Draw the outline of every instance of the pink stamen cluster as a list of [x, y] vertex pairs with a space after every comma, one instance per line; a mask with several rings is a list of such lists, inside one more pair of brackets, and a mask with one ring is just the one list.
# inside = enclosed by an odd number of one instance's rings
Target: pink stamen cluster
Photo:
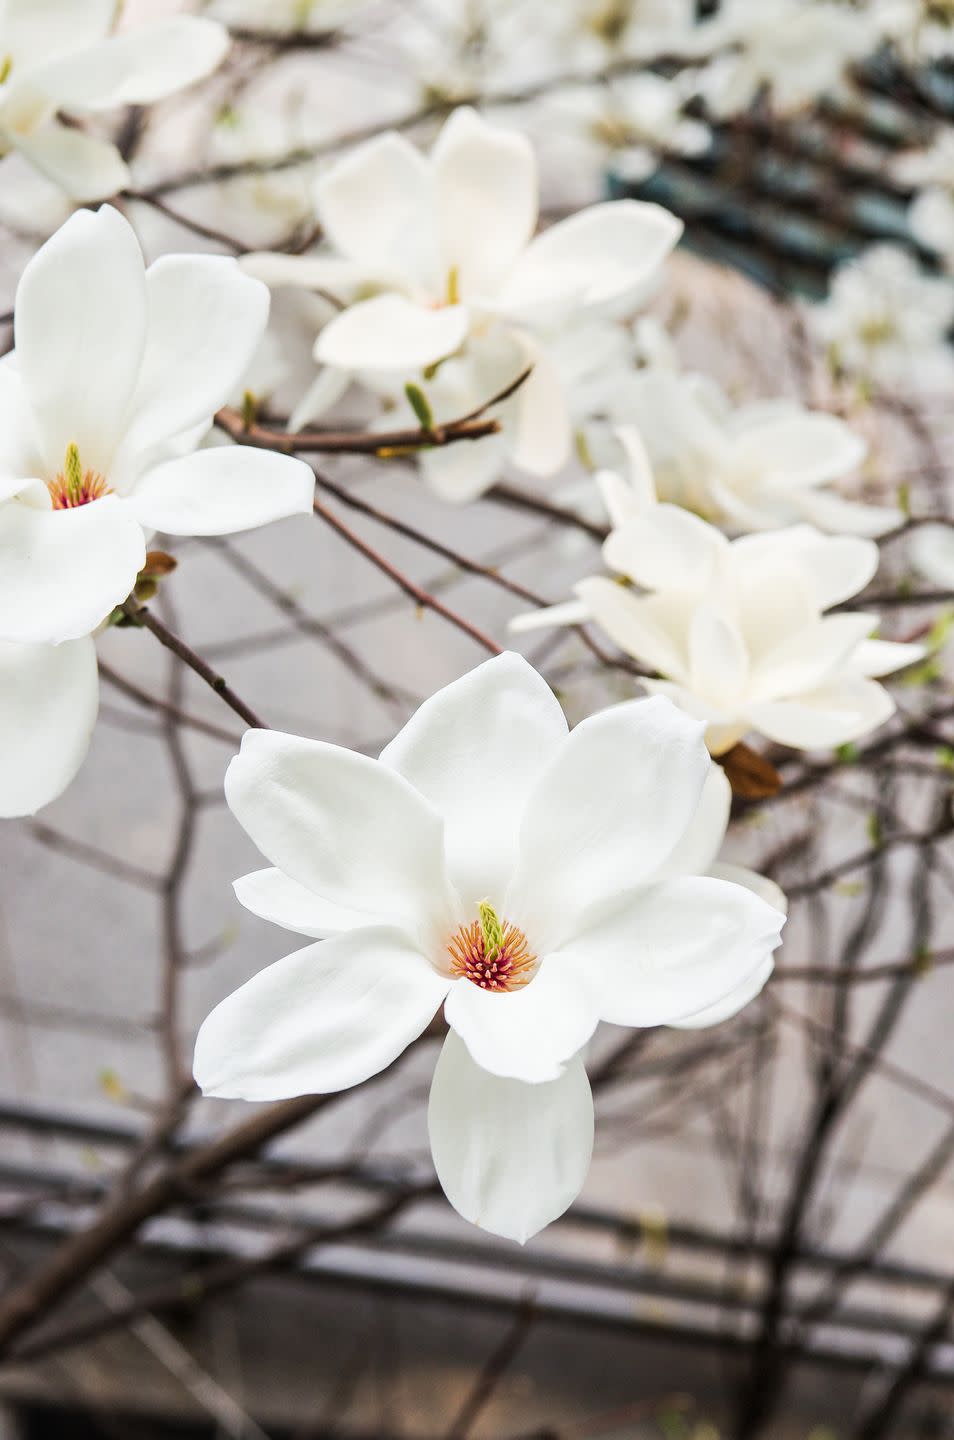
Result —
[[61, 472], [55, 480], [47, 482], [47, 487], [51, 496], [53, 509], [62, 509], [73, 508], [88, 504], [110, 493], [110, 489], [103, 476], [89, 469], [84, 474], [80, 485], [71, 485]]
[[467, 979], [482, 989], [498, 992], [509, 992], [523, 987], [530, 981], [537, 958], [530, 951], [524, 933], [508, 922], [503, 925], [503, 938], [496, 955], [488, 955], [480, 921], [475, 921], [471, 924], [463, 927], [448, 941], [447, 950], [451, 960], [451, 970], [455, 976]]

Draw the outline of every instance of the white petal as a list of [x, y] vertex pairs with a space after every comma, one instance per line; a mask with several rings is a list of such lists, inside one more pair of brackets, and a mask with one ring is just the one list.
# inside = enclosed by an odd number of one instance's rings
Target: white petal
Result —
[[824, 617], [811, 625], [798, 630], [771, 649], [760, 658], [753, 674], [750, 695], [752, 700], [758, 701], [792, 697], [802, 692], [816, 689], [853, 659], [853, 654], [878, 623], [877, 616], [860, 613], [843, 613]]
[[86, 756], [98, 709], [98, 678], [95, 647], [91, 638], [85, 637], [60, 645], [17, 645], [0, 642], [0, 814], [3, 818], [32, 814], [57, 797], [71, 782]]
[[400, 295], [387, 294], [362, 302], [343, 312], [321, 332], [315, 347], [315, 357], [319, 362], [352, 371], [381, 370], [404, 374], [419, 370], [446, 358], [460, 347], [466, 337], [469, 325], [469, 313], [464, 306], [448, 306], [434, 310], [416, 304]]
[[547, 957], [526, 987], [510, 992], [489, 992], [462, 978], [450, 987], [444, 1010], [446, 1021], [463, 1040], [476, 1064], [496, 1075], [535, 1084], [556, 1079], [565, 1065], [591, 1037], [599, 1019], [598, 999], [585, 982], [585, 977], [559, 958]]
[[111, 142], [53, 121], [49, 121], [29, 133], [13, 137], [18, 150], [34, 167], [76, 201], [89, 202], [108, 198], [121, 192], [129, 183], [130, 173], [117, 148]]
[[767, 566], [778, 569], [796, 566], [809, 584], [818, 610], [825, 610], [852, 597], [865, 587], [876, 573], [879, 562], [879, 549], [873, 540], [854, 537], [824, 535], [807, 525], [798, 525], [766, 535], [744, 536], [732, 545], [733, 562], [741, 581], [747, 568], [763, 577]]
[[318, 939], [369, 924], [367, 915], [330, 904], [274, 867], [247, 874], [233, 882], [233, 889], [239, 902], [252, 913], [283, 928]]
[[783, 914], [788, 914], [788, 899], [780, 887], [772, 880], [745, 867], [723, 862], [718, 862], [711, 866], [710, 874], [714, 877], [725, 880], [744, 887], [762, 899], [768, 905]]
[[538, 778], [528, 800], [520, 830], [520, 854], [507, 915], [525, 931], [540, 954], [573, 935], [588, 910], [608, 902], [657, 873], [686, 831], [695, 815], [710, 763], [699, 723], [682, 714], [663, 696], [614, 706], [583, 721]]
[[376, 761], [339, 747], [276, 732], [250, 731], [244, 735], [240, 754], [231, 761], [225, 780], [226, 798], [233, 813], [268, 860], [291, 878], [331, 903], [420, 930], [430, 919], [434, 933], [425, 938], [440, 943], [454, 927], [444, 867], [442, 819], [402, 776]]
[[648, 509], [628, 526], [613, 531], [604, 546], [604, 557], [609, 566], [649, 589], [667, 590], [680, 589], [699, 591], [705, 589], [713, 569], [729, 547], [720, 532], [697, 516], [675, 505], [659, 504]]
[[525, 135], [488, 125], [474, 110], [461, 106], [449, 117], [432, 151], [436, 215], [444, 272], [455, 272], [461, 296], [493, 295], [531, 239], [536, 227], [538, 192], [537, 168], [533, 148]]
[[270, 299], [266, 286], [242, 273], [233, 259], [212, 256], [178, 255], [161, 257], [146, 273], [147, 325], [145, 351], [137, 390], [132, 400], [125, 449], [135, 454], [211, 420], [215, 411], [237, 391], [266, 329]]
[[896, 507], [877, 505], [847, 499], [827, 491], [810, 490], [790, 498], [806, 521], [829, 533], [851, 535], [875, 539], [904, 524], [904, 512]]
[[352, 384], [352, 378], [347, 372], [336, 370], [331, 367], [322, 367], [296, 405], [288, 421], [288, 430], [294, 432], [303, 429], [325, 415], [344, 395]]
[[891, 674], [923, 660], [928, 652], [922, 644], [891, 642], [874, 639], [865, 640], [852, 652], [850, 664], [853, 673], [876, 678]]
[[357, 148], [320, 177], [316, 189], [316, 213], [330, 244], [344, 257], [364, 267], [410, 271], [414, 279], [423, 280], [414, 250], [417, 232], [429, 223], [429, 173], [427, 163], [413, 145], [397, 133], [386, 133]]
[[[264, 283], [273, 289], [290, 288], [327, 291], [340, 298], [360, 288], [372, 278], [368, 269], [352, 262], [322, 255], [296, 255], [273, 252], [250, 252], [240, 257], [238, 263], [243, 273]], [[373, 276], [384, 276], [392, 272], [381, 269], [373, 272]]]
[[23, 642], [68, 640], [90, 634], [130, 593], [146, 556], [143, 529], [124, 501], [108, 495], [83, 506], [64, 510], [37, 509], [14, 500], [0, 506], [0, 637]]
[[418, 464], [429, 487], [441, 500], [453, 504], [466, 504], [478, 498], [500, 479], [506, 468], [508, 460], [506, 442], [501, 434], [492, 434], [476, 441], [434, 448], [419, 455]]
[[595, 620], [624, 652], [648, 667], [665, 675], [684, 676], [686, 668], [686, 659], [679, 651], [671, 638], [653, 616], [644, 597], [637, 596], [617, 583], [603, 577], [595, 577], [578, 583], [575, 588], [588, 616]]
[[665, 881], [633, 895], [628, 902], [561, 950], [559, 960], [587, 979], [598, 999], [601, 1018], [614, 1024], [644, 1026], [676, 1023], [718, 1003], [746, 982], [777, 946], [785, 916], [742, 886], [710, 877], [684, 877]]
[[466, 905], [489, 897], [500, 905], [515, 861], [517, 826], [533, 783], [568, 736], [564, 713], [548, 685], [525, 659], [509, 652], [483, 664], [429, 698], [382, 753], [380, 762], [398, 771], [422, 794], [445, 820], [445, 845], [449, 872]]
[[580, 600], [574, 600], [546, 607], [517, 616], [509, 622], [508, 628], [514, 633], [523, 633], [552, 626], [573, 626], [585, 623], [591, 616], [587, 605]]
[[874, 680], [848, 678], [791, 700], [770, 702], [748, 706], [747, 717], [751, 726], [778, 743], [802, 749], [829, 748], [860, 738], [886, 721], [894, 713], [895, 705], [889, 693]]
[[867, 450], [866, 442], [838, 417], [820, 412], [798, 411], [746, 427], [739, 434], [732, 452], [733, 459], [742, 471], [759, 469], [787, 493], [791, 487], [809, 487], [827, 484], [855, 471], [864, 460]]
[[292, 515], [311, 514], [314, 495], [314, 473], [308, 465], [294, 458], [240, 445], [228, 445], [202, 450], [153, 468], [137, 484], [127, 502], [144, 527], [176, 535], [224, 535], [252, 529]]
[[193, 83], [218, 67], [230, 44], [227, 30], [209, 19], [179, 16], [136, 27], [36, 68], [30, 78], [56, 101], [58, 108], [77, 113], [93, 112], [130, 104], [150, 104]]
[[384, 1070], [426, 1028], [446, 993], [447, 983], [401, 932], [378, 926], [356, 930], [305, 948], [266, 968], [218, 1005], [202, 1025], [195, 1044], [194, 1075], [205, 1095], [260, 1101], [339, 1091], [353, 1086]]
[[654, 277], [682, 234], [682, 222], [660, 206], [629, 200], [591, 206], [545, 231], [532, 242], [515, 266], [499, 301], [501, 307], [519, 316], [544, 315], [557, 302], [593, 307], [638, 291]]
[[38, 61], [69, 53], [105, 37], [108, 33], [115, 17], [115, 0], [66, 0], [5, 0], [3, 11], [3, 46], [5, 54], [9, 53], [17, 66], [33, 66]]
[[619, 529], [636, 521], [642, 513], [658, 503], [652, 467], [647, 448], [638, 430], [633, 426], [619, 426], [615, 432], [628, 461], [628, 475], [626, 480], [611, 471], [600, 471], [594, 478], [602, 496], [614, 528]]
[[428, 1114], [431, 1147], [438, 1178], [450, 1203], [465, 1219], [491, 1233], [523, 1243], [565, 1212], [583, 1187], [592, 1156], [594, 1124], [592, 1097], [583, 1062], [576, 1057], [557, 1080], [535, 1086], [490, 1075], [477, 1066], [452, 1031], [445, 1041], [433, 1077]]
[[552, 476], [568, 462], [571, 453], [572, 435], [566, 392], [558, 369], [544, 349], [533, 342], [529, 336], [523, 335], [520, 339], [527, 363], [534, 368], [513, 397], [497, 410], [510, 449], [513, 463], [528, 473], [537, 476]]
[[914, 567], [928, 582], [941, 588], [954, 590], [954, 528], [943, 525], [927, 525], [918, 528], [911, 539], [910, 548], [911, 561]]
[[20, 374], [36, 420], [41, 448], [52, 478], [62, 467], [69, 444], [77, 444], [82, 464], [107, 476], [129, 402], [136, 388], [145, 340], [145, 273], [140, 248], [132, 228], [113, 207], [103, 206], [98, 212], [78, 211], [32, 258], [21, 277], [16, 298], [16, 355]]
[[735, 1016], [760, 994], [774, 971], [774, 959], [769, 957], [743, 982], [719, 1002], [702, 1010], [696, 1014], [675, 1023], [675, 1028], [692, 1030], [710, 1028]]
[[687, 830], [660, 871], [660, 877], [707, 874], [714, 865], [724, 842], [729, 823], [732, 798], [731, 786], [721, 765], [713, 763], [710, 767], [696, 813]]
[[693, 688], [719, 709], [731, 709], [745, 690], [749, 676], [749, 658], [744, 639], [735, 623], [713, 606], [703, 602], [694, 611], [689, 629], [689, 662]]
[[[774, 958], [770, 954], [757, 969], [721, 1001], [677, 1023], [677, 1028], [692, 1029], [708, 1028], [736, 1015], [761, 992], [774, 970]], [[712, 865], [711, 875], [747, 888], [780, 913], [786, 914], [788, 909], [787, 897], [774, 882], [744, 867], [723, 863]]]

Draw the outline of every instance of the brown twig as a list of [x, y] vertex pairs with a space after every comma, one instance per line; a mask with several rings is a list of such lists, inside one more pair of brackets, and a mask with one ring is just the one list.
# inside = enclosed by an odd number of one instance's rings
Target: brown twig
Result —
[[120, 608], [133, 624], [147, 629], [168, 649], [177, 656], [215, 692], [241, 718], [252, 728], [263, 729], [270, 728], [234, 691], [227, 683], [208, 663], [177, 636], [172, 633], [149, 609], [130, 597]]

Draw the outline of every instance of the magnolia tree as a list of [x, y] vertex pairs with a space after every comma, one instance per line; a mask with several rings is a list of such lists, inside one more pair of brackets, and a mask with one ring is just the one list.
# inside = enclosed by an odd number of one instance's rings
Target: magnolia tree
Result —
[[[893, 1190], [845, 1186], [844, 1136], [885, 1076], [950, 1119], [949, 1079], [890, 1049], [928, 969], [942, 1014], [950, 935], [952, 708], [942, 654], [954, 592], [954, 531], [937, 417], [954, 376], [946, 335], [954, 317], [954, 134], [938, 119], [890, 180], [910, 197], [910, 237], [937, 260], [928, 272], [910, 244], [879, 243], [842, 265], [822, 303], [768, 300], [678, 254], [684, 219], [651, 200], [602, 196], [699, 158], [826, 102], [850, 137], [871, 66], [891, 67], [900, 89], [954, 46], [952, 7], [901, 1], [729, 0], [709, 8], [648, 0], [388, 7], [355, 0], [126, 7], [104, 0], [0, 0], [0, 207], [10, 299], [0, 373], [0, 805], [10, 848], [36, 843], [124, 881], [143, 877], [120, 795], [143, 723], [165, 739], [181, 809], [169, 867], [144, 882], [161, 896], [161, 1081], [152, 1093], [110, 1068], [106, 1091], [148, 1117], [129, 1164], [59, 1208], [61, 1239], [0, 1298], [0, 1352], [25, 1361], [151, 1316], [150, 1353], [167, 1365], [169, 1298], [107, 1288], [122, 1252], [172, 1214], [189, 1223], [236, 1190], [286, 1192], [263, 1212], [296, 1233], [202, 1278], [178, 1273], [170, 1298], [185, 1305], [363, 1235], [441, 1236], [517, 1267], [572, 1265], [573, 1216], [620, 1234], [658, 1201], [659, 1176], [621, 1160], [641, 1137], [706, 1121], [737, 1168], [733, 1202], [696, 1242], [727, 1265], [759, 1266], [740, 1306], [731, 1404], [675, 1410], [660, 1433], [772, 1435], [794, 1357], [826, 1358], [821, 1329], [872, 1332], [845, 1304], [853, 1280], [890, 1282], [886, 1253], [954, 1155], [950, 1129], [910, 1154], [899, 1127], [886, 1136]], [[189, 993], [183, 890], [197, 870], [196, 817], [224, 802], [223, 855], [246, 836], [265, 864], [233, 881], [241, 907], [298, 938], [271, 964], [265, 927], [212, 941], [202, 1006]], [[930, 1312], [914, 1326], [884, 1303], [901, 1343], [844, 1433], [888, 1436], [954, 1314], [951, 1282], [913, 1247]], [[321, 1145], [279, 1183], [262, 1150], [356, 1091], [347, 1155]], [[441, 1424], [462, 1436], [479, 1421], [519, 1348], [509, 1331]], [[288, 637], [328, 651], [357, 696], [344, 734], [336, 697], [316, 692]], [[225, 1434], [263, 1433], [213, 1382], [190, 1388]], [[247, 591], [241, 606], [194, 583], [205, 552], [223, 558]], [[688, 1175], [666, 1204], [682, 1227], [707, 1215]], [[268, 657], [257, 684], [219, 673], [226, 654]], [[58, 1305], [90, 1283], [104, 1312], [57, 1320]], [[372, 1160], [379, 1201], [355, 1217], [334, 1186], [367, 1187]], [[109, 730], [103, 793], [76, 777]], [[323, 1195], [335, 1222], [309, 1230], [296, 1204]], [[754, 314], [762, 341], [741, 368], [731, 346]], [[828, 1194], [837, 1242], [821, 1243], [818, 1196]], [[698, 301], [720, 283], [731, 300], [715, 320]], [[173, 667], [167, 691], [149, 668], [163, 646]], [[629, 1263], [603, 1267], [615, 1285], [640, 1283]], [[663, 1423], [663, 1392], [630, 1397]], [[64, 1199], [33, 1167], [38, 1205]], [[46, 879], [34, 871], [22, 883], [41, 907]], [[77, 953], [116, 945], [93, 927]], [[533, 1304], [518, 1311], [518, 1339], [533, 1330]], [[678, 1391], [696, 1385], [686, 1349]], [[253, 546], [228, 538], [275, 526]], [[784, 1055], [787, 1030], [809, 1051]]]

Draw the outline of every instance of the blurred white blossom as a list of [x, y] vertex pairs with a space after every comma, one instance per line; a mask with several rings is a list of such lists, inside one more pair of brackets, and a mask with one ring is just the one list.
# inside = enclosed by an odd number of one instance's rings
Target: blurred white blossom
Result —
[[808, 308], [808, 321], [817, 339], [827, 348], [833, 365], [888, 389], [948, 386], [954, 377], [952, 354], [946, 336], [954, 320], [954, 285], [947, 279], [924, 275], [917, 263], [903, 248], [881, 243], [869, 248], [859, 257], [841, 266], [833, 276], [827, 300]]
[[234, 28], [291, 33], [298, 31], [323, 33], [333, 29], [349, 19], [367, 0], [206, 0], [205, 8], [209, 15]]
[[934, 524], [917, 527], [912, 535], [910, 545], [910, 556], [913, 567], [923, 578], [941, 589], [954, 591], [954, 530], [949, 525]]
[[700, 90], [711, 113], [722, 119], [748, 108], [764, 87], [768, 90], [772, 107], [783, 113], [814, 102], [837, 87], [846, 69], [874, 49], [878, 38], [865, 15], [833, 0], [723, 0], [715, 17], [700, 27], [700, 40], [715, 55], [700, 77]]
[[148, 104], [186, 87], [218, 67], [229, 45], [228, 33], [213, 20], [178, 15], [111, 36], [116, 0], [0, 0], [0, 155], [15, 150], [75, 200], [92, 200], [111, 196], [129, 184], [129, 170], [114, 143], [61, 122], [59, 115], [87, 116], [133, 104]]
[[647, 71], [639, 74], [609, 78], [605, 83], [559, 89], [538, 110], [536, 121], [538, 128], [557, 127], [562, 151], [572, 146], [578, 161], [599, 177], [608, 166], [619, 179], [639, 184], [653, 174], [664, 155], [699, 156], [710, 146], [711, 132], [706, 124], [685, 115], [685, 104], [695, 89], [694, 73], [685, 70], [670, 79]]
[[871, 20], [884, 36], [894, 41], [905, 58], [915, 63], [942, 59], [954, 54], [954, 0], [872, 0]]
[[862, 538], [825, 536], [805, 525], [729, 541], [720, 531], [682, 508], [653, 502], [645, 466], [636, 475], [641, 487], [631, 499], [617, 477], [603, 480], [615, 525], [604, 547], [605, 563], [626, 582], [597, 576], [577, 583], [575, 602], [522, 616], [513, 625], [518, 630], [595, 620], [624, 652], [662, 678], [642, 681], [651, 692], [664, 694], [705, 724], [711, 753], [722, 754], [752, 730], [785, 745], [806, 749], [834, 746], [859, 738], [891, 717], [894, 701], [875, 679], [923, 658], [923, 647], [870, 640], [879, 617], [863, 613], [824, 614], [864, 588], [878, 568], [877, 545]]
[[921, 245], [939, 256], [948, 270], [954, 270], [954, 130], [942, 129], [930, 147], [900, 156], [894, 167], [897, 179], [919, 191], [909, 207], [908, 218], [912, 233]]
[[872, 505], [847, 497], [828, 488], [855, 477], [867, 454], [867, 444], [838, 416], [808, 410], [791, 400], [760, 401], [733, 408], [724, 393], [706, 376], [649, 368], [635, 374], [626, 386], [627, 421], [635, 425], [647, 449], [659, 497], [689, 509], [735, 533], [771, 529], [802, 520], [829, 532], [875, 536], [894, 528], [903, 518], [898, 508]]

